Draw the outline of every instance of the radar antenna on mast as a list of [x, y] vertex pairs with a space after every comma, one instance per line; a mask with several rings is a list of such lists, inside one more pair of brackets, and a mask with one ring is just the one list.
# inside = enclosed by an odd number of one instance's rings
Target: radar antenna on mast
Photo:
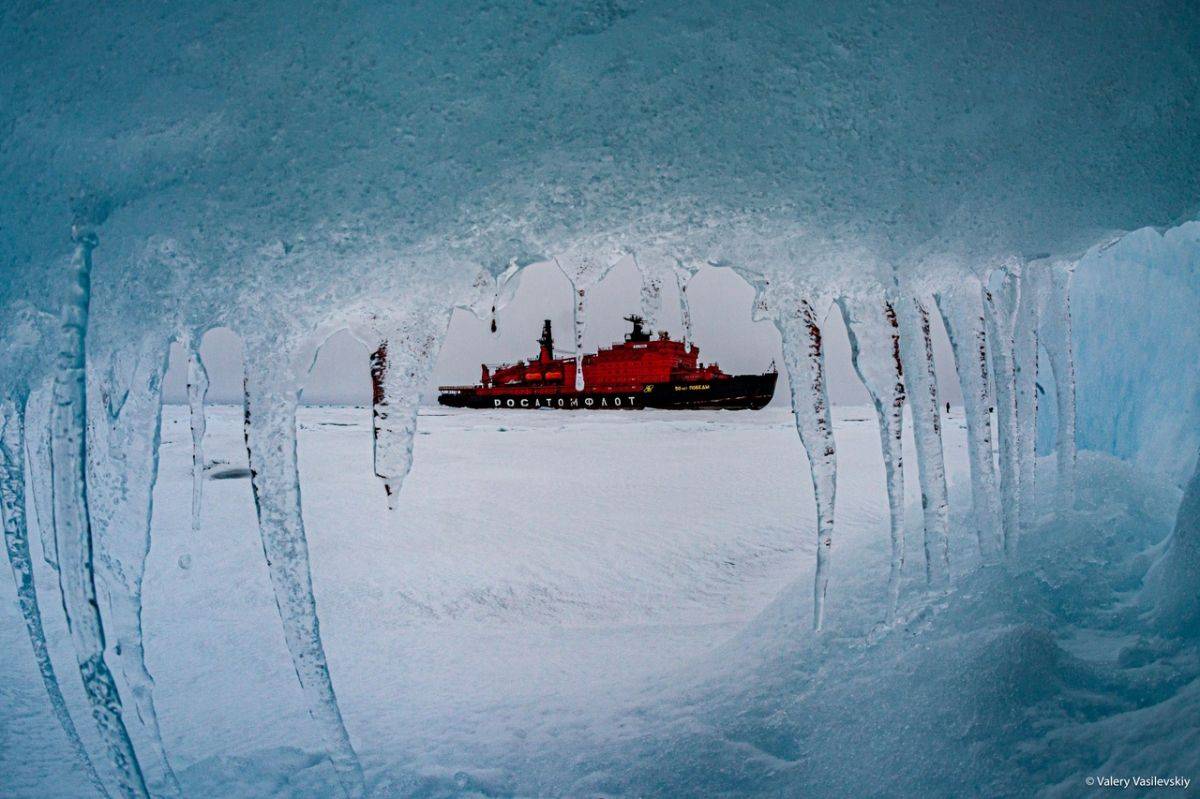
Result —
[[540, 345], [539, 362], [545, 363], [553, 359], [554, 355], [554, 341], [551, 326], [551, 320], [545, 318], [541, 337], [536, 342]]
[[626, 341], [635, 342], [646, 342], [650, 340], [649, 334], [645, 333], [643, 329], [644, 317], [634, 314], [629, 316], [624, 317], [624, 320], [630, 322], [633, 327], [632, 333], [626, 335]]

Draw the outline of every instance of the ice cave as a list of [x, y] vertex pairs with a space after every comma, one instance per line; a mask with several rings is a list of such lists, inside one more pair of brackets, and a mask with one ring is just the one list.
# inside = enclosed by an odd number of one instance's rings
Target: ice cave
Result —
[[[1200, 6], [1192, 0], [810, 2], [806, 0], [459, 0], [151, 3], [11, 0], [0, 8], [0, 496], [8, 569], [0, 570], [0, 795], [7, 797], [1040, 797], [1185, 795], [1200, 772]], [[428, 391], [457, 329], [533, 340], [510, 322], [543, 313], [553, 276], [578, 391], [621, 272], [626, 310], [710, 353], [718, 318], [779, 349], [778, 408], [759, 411], [435, 413]], [[370, 390], [361, 405], [317, 406], [313, 375], [340, 358]], [[850, 375], [862, 403], [841, 402], [834, 373]], [[236, 342], [235, 367], [217, 366], [220, 342]]]

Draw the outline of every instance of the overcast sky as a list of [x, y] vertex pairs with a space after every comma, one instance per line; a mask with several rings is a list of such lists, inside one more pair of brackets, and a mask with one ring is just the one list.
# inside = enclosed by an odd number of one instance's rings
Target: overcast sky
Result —
[[[437, 364], [427, 400], [435, 401], [435, 385], [470, 384], [478, 381], [481, 363], [496, 364], [536, 356], [543, 318], [551, 318], [557, 349], [569, 350], [573, 343], [570, 284], [552, 262], [527, 267], [513, 302], [500, 311], [498, 335], [491, 335], [487, 322], [461, 310], [455, 312]], [[751, 321], [753, 289], [730, 269], [703, 268], [688, 285], [696, 341], [702, 362], [716, 361], [729, 373], [761, 373], [774, 361], [783, 370], [780, 337], [772, 323]], [[303, 390], [304, 403], [367, 405], [371, 395], [367, 349], [344, 331], [334, 335], [323, 345]], [[622, 339], [630, 325], [621, 318], [639, 309], [640, 277], [631, 259], [624, 259], [591, 294], [584, 342], [587, 352]], [[239, 339], [226, 328], [208, 332], [200, 349], [211, 379], [210, 403], [241, 403], [241, 347]], [[869, 398], [852, 369], [847, 334], [837, 309], [829, 315], [823, 331], [830, 398], [834, 404], [869, 404]], [[939, 317], [934, 313], [934, 344], [942, 398], [958, 406], [961, 398], [949, 345]], [[165, 383], [166, 402], [186, 402], [185, 365], [182, 350], [175, 345]], [[674, 284], [664, 287], [664, 310], [659, 326], [678, 338], [682, 334]], [[781, 377], [772, 404], [785, 406], [790, 402], [785, 373]]]

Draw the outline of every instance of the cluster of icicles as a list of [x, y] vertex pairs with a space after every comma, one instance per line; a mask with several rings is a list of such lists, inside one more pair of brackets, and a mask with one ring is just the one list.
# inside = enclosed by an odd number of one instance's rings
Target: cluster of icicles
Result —
[[[888, 621], [895, 621], [904, 548], [902, 436], [903, 406], [910, 404], [924, 517], [923, 550], [927, 583], [936, 589], [948, 583], [948, 507], [937, 385], [930, 334], [931, 314], [940, 313], [951, 342], [965, 405], [976, 534], [983, 561], [996, 562], [1014, 554], [1022, 530], [1032, 524], [1039, 348], [1046, 352], [1057, 391], [1059, 507], [1073, 505], [1074, 387], [1068, 295], [1071, 265], [1037, 262], [1004, 266], [983, 281], [971, 276], [928, 296], [888, 286], [847, 296], [811, 295], [759, 281], [756, 308], [773, 319], [781, 332], [797, 430], [808, 455], [817, 508], [814, 627], [822, 628], [835, 526], [836, 452], [826, 388], [822, 325], [835, 307], [848, 327], [854, 366], [876, 407], [890, 511], [891, 554]], [[109, 794], [72, 721], [50, 658], [37, 599], [28, 535], [26, 471], [32, 475], [29, 508], [36, 512], [45, 558], [57, 573], [62, 600], [87, 697], [121, 795], [181, 795], [162, 745], [142, 646], [140, 599], [158, 454], [161, 396], [167, 349], [135, 354], [120, 390], [99, 381], [100, 398], [92, 396], [85, 356], [93, 233], [77, 231], [72, 295], [62, 308], [62, 345], [51, 384], [11, 393], [4, 402], [0, 443], [0, 485], [6, 546], [28, 632], [54, 712], [95, 788]], [[246, 353], [245, 436], [263, 548], [292, 661], [345, 793], [353, 797], [365, 794], [364, 775], [341, 718], [324, 654], [311, 582], [296, 456], [297, 387], [282, 370], [279, 358], [251, 350]], [[375, 468], [393, 508], [410, 467], [420, 391], [429, 380], [444, 326], [431, 332], [426, 319], [412, 319], [377, 329], [372, 361]], [[686, 286], [695, 270], [672, 258], [642, 258], [642, 312], [652, 326], [661, 312], [663, 283], [673, 279], [678, 286], [686, 341], [692, 340]], [[194, 453], [193, 524], [198, 525], [203, 477], [204, 403], [208, 380], [199, 355], [199, 337], [185, 336]], [[563, 258], [558, 263], [575, 288], [576, 357], [581, 359], [587, 295], [608, 268], [592, 258]], [[109, 658], [111, 652], [149, 742], [135, 753]], [[519, 269], [476, 282], [493, 314]], [[993, 456], [991, 410], [998, 435], [999, 466]], [[102, 619], [98, 597], [98, 572], [108, 611]]]

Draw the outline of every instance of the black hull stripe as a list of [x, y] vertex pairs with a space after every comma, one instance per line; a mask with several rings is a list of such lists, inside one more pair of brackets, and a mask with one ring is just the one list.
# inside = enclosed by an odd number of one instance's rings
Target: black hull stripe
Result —
[[774, 372], [762, 375], [744, 375], [707, 384], [653, 384], [645, 390], [616, 393], [590, 393], [551, 395], [522, 392], [482, 395], [470, 390], [443, 393], [438, 399], [441, 405], [477, 409], [510, 410], [550, 408], [568, 410], [634, 410], [647, 408], [668, 409], [760, 409], [770, 402], [778, 376]]

